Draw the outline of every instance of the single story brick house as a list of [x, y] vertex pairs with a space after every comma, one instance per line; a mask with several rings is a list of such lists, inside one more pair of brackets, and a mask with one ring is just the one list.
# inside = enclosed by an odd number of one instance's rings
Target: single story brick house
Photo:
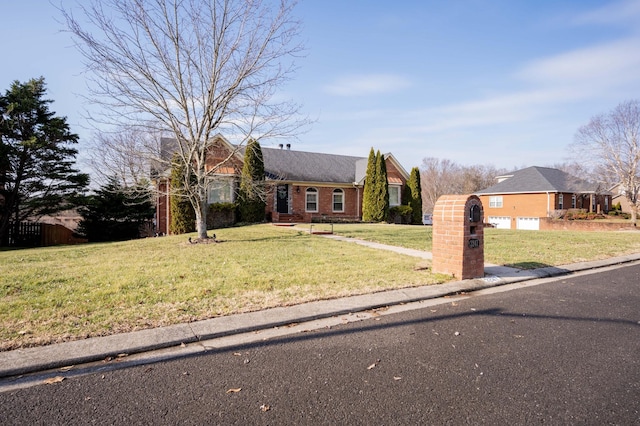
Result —
[[496, 178], [498, 182], [494, 185], [476, 193], [483, 205], [485, 217], [485, 222], [493, 225], [498, 228], [511, 229], [523, 229], [538, 230], [540, 226], [540, 218], [558, 217], [569, 209], [583, 209], [589, 212], [608, 212], [611, 206], [611, 193], [600, 189], [598, 185], [573, 176], [558, 169], [533, 166], [510, 173]]
[[[311, 222], [315, 220], [360, 220], [362, 216], [362, 199], [368, 158], [331, 154], [308, 152], [293, 150], [290, 145], [279, 145], [278, 149], [262, 147], [266, 181], [268, 185], [265, 214], [266, 220], [277, 223], [288, 222]], [[210, 171], [231, 155], [230, 159], [214, 173], [208, 193], [208, 204], [235, 202], [238, 190], [244, 155], [244, 147], [239, 149], [226, 140], [222, 135], [217, 135], [210, 148], [211, 155], [206, 159]], [[390, 206], [400, 205], [402, 192], [409, 175], [391, 153], [384, 154], [388, 177]], [[168, 233], [170, 220], [168, 177], [167, 173], [164, 178], [158, 180], [159, 196], [156, 209], [156, 229], [158, 233]], [[163, 140], [163, 146], [170, 145], [171, 140]]]

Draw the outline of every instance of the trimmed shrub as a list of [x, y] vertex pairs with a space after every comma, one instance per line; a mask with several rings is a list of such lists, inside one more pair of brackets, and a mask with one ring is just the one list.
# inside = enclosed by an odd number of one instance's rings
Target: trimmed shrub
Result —
[[207, 229], [215, 229], [233, 226], [236, 222], [236, 212], [238, 206], [234, 203], [216, 203], [209, 205], [207, 217]]
[[171, 171], [170, 186], [170, 212], [171, 214], [169, 232], [172, 234], [182, 234], [195, 231], [195, 212], [190, 201], [184, 195], [185, 169], [184, 165], [180, 163], [177, 156], [175, 155]]
[[411, 224], [413, 220], [413, 210], [411, 206], [405, 205], [398, 205], [400, 206], [395, 206], [389, 209], [389, 223], [404, 224]]
[[266, 204], [263, 200], [265, 195], [265, 176], [263, 154], [259, 143], [253, 139], [248, 142], [245, 153], [238, 198], [238, 210], [241, 221], [249, 223], [262, 222], [265, 220], [265, 210]]

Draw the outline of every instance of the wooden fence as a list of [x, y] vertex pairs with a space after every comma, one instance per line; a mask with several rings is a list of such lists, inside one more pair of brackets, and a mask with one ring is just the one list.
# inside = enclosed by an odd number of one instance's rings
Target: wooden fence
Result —
[[77, 244], [86, 243], [87, 239], [81, 238], [75, 235], [73, 231], [59, 224], [49, 224], [30, 222], [21, 222], [19, 225], [17, 235], [12, 228], [9, 233], [9, 245], [15, 247], [40, 247], [58, 245]]

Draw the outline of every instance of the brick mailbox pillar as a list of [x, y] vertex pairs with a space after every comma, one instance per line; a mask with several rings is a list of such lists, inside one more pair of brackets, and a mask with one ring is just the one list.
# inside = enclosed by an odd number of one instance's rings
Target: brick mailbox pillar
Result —
[[459, 279], [467, 279], [480, 278], [484, 276], [484, 249], [483, 210], [481, 200], [476, 195], [446, 195], [439, 198], [434, 207], [433, 216], [433, 223], [432, 272], [450, 274]]

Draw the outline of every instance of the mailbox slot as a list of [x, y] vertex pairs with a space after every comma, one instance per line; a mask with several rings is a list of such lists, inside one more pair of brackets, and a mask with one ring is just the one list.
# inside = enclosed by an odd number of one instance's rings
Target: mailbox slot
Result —
[[481, 218], [481, 210], [479, 206], [477, 205], [472, 205], [471, 207], [470, 205], [469, 216], [469, 220], [470, 222], [475, 223], [480, 222]]

